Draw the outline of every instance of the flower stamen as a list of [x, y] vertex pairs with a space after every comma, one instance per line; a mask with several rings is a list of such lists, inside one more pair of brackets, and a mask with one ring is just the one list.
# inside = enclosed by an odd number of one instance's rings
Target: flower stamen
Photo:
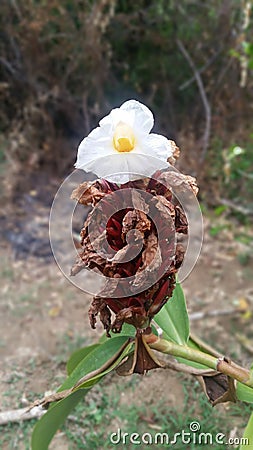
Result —
[[115, 132], [113, 138], [113, 144], [115, 149], [119, 152], [129, 152], [133, 150], [135, 145], [135, 137], [132, 129], [128, 124], [121, 122], [119, 122], [115, 129]]

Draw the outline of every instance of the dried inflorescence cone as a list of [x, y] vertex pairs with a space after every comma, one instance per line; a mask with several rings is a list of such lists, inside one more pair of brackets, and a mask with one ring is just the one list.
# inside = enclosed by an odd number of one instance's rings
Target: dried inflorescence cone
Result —
[[[95, 327], [98, 314], [109, 337], [111, 332], [120, 332], [124, 322], [134, 325], [137, 330], [144, 330], [150, 325], [150, 321], [172, 295], [175, 284], [176, 274], [183, 261], [184, 255], [184, 246], [177, 241], [177, 233], [187, 234], [188, 225], [185, 213], [175, 194], [175, 190], [185, 192], [190, 191], [196, 193], [197, 188], [194, 179], [171, 169], [156, 172], [152, 178], [147, 178], [130, 182], [120, 185], [101, 179], [91, 182], [85, 182], [73, 191], [72, 198], [84, 205], [91, 205], [92, 209], [87, 218], [81, 231], [81, 251], [71, 273], [74, 275], [84, 268], [88, 268], [100, 272], [106, 280], [104, 289], [93, 300], [89, 312], [91, 327]], [[110, 213], [112, 206], [115, 213]], [[111, 313], [115, 314], [112, 322]], [[131, 281], [124, 284], [122, 280]]]
[[101, 273], [105, 286], [95, 297], [90, 307], [89, 314], [91, 326], [95, 328], [98, 315], [109, 337], [111, 332], [120, 332], [124, 323], [132, 324], [136, 329], [135, 350], [131, 371], [142, 372], [160, 365], [150, 355], [147, 342], [143, 338], [149, 328], [152, 319], [172, 295], [175, 284], [176, 275], [183, 261], [185, 250], [177, 235], [188, 235], [188, 225], [186, 215], [182, 205], [187, 206], [190, 194], [193, 198], [197, 190], [195, 180], [182, 174], [172, 167], [179, 155], [179, 150], [175, 143], [164, 136], [151, 132], [154, 124], [153, 114], [146, 106], [135, 100], [128, 100], [101, 120], [98, 125], [79, 145], [75, 168], [91, 171], [101, 178], [93, 182], [82, 183], [72, 194], [72, 198], [84, 205], [90, 205], [92, 209], [87, 218], [81, 231], [81, 251], [71, 273], [75, 275], [85, 268]]

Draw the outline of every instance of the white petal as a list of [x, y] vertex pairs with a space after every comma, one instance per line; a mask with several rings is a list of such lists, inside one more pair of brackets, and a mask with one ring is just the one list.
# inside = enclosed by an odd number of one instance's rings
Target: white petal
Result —
[[[170, 142], [166, 137], [155, 134], [148, 134], [153, 126], [154, 121], [152, 112], [144, 105], [134, 100], [126, 101], [120, 108], [115, 108], [105, 117], [99, 122], [100, 126], [94, 129], [79, 145], [77, 159], [75, 167], [93, 172], [100, 177], [113, 180], [117, 179], [122, 183], [134, 179], [150, 176], [157, 170], [163, 168], [168, 167], [167, 160], [173, 153], [173, 147]], [[115, 128], [119, 122], [124, 122], [132, 127], [136, 138], [136, 147], [130, 152], [125, 152], [118, 153], [113, 146], [113, 139]], [[122, 173], [121, 177], [116, 174]]]
[[168, 167], [169, 164], [156, 158], [151, 156], [147, 157], [145, 154], [127, 153], [114, 153], [114, 154], [98, 158], [90, 162], [88, 166], [88, 170], [92, 171], [99, 177], [104, 178], [110, 181], [116, 182], [121, 184], [129, 181], [151, 176], [156, 170]]
[[133, 125], [134, 117], [127, 111], [125, 111], [119, 108], [116, 108], [111, 111], [109, 115], [105, 116], [104, 118], [100, 120], [99, 125], [102, 127], [107, 126], [111, 126], [113, 130], [117, 126], [119, 122], [122, 122], [127, 124], [132, 127]]
[[85, 138], [81, 142], [78, 148], [77, 159], [75, 166], [77, 168], [82, 168], [87, 171], [90, 170], [89, 165], [95, 160], [101, 157], [109, 155], [114, 153], [112, 141], [112, 136], [107, 127], [97, 127]]
[[150, 155], [159, 159], [163, 161], [167, 161], [167, 159], [173, 155], [174, 148], [171, 143], [172, 141], [168, 140], [165, 136], [153, 133], [151, 133], [146, 137], [145, 142], [142, 143], [143, 147], [143, 154], [145, 150], [146, 155]]
[[148, 134], [154, 126], [154, 120], [152, 112], [144, 105], [139, 102], [135, 100], [129, 100], [122, 104], [120, 108], [121, 111], [126, 111], [130, 115], [132, 123], [131, 125], [136, 133], [141, 134]]

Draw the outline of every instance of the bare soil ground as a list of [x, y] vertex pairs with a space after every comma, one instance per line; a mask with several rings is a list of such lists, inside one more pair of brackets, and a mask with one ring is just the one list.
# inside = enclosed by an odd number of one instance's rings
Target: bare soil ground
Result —
[[[0, 253], [0, 331], [0, 350], [1, 356], [0, 381], [1, 411], [18, 408], [26, 405], [31, 401], [44, 395], [46, 391], [56, 389], [65, 377], [65, 364], [72, 351], [82, 346], [95, 342], [104, 331], [99, 323], [95, 331], [90, 328], [87, 315], [91, 296], [80, 291], [65, 278], [48, 252], [47, 231], [48, 213], [50, 202], [39, 204], [36, 200], [36, 193], [30, 191], [30, 211], [37, 211], [36, 217], [19, 214], [2, 223], [3, 238]], [[190, 314], [202, 312], [206, 315], [200, 320], [192, 320], [192, 331], [222, 352], [249, 367], [253, 357], [253, 347], [242, 345], [242, 336], [252, 342], [253, 332], [252, 316], [253, 306], [253, 285], [252, 278], [253, 260], [249, 253], [252, 241], [234, 238], [250, 234], [245, 227], [225, 226], [212, 237], [209, 231], [217, 224], [209, 218], [205, 218], [205, 237], [200, 257], [193, 271], [183, 284]], [[169, 406], [181, 409], [184, 403], [184, 391], [180, 378], [172, 372], [155, 371], [144, 377], [136, 377], [132, 385], [128, 380], [121, 392], [120, 404], [137, 404], [143, 401], [147, 404], [154, 403], [162, 397]], [[61, 450], [79, 447], [71, 446], [65, 434], [59, 433], [52, 443], [52, 449]], [[17, 435], [15, 444], [3, 440], [2, 448], [6, 450], [12, 448], [27, 449], [26, 438]], [[38, 232], [34, 238], [34, 252], [29, 253], [34, 221], [44, 230], [39, 239]], [[119, 386], [122, 380], [114, 374], [113, 383]], [[10, 428], [3, 428], [2, 434], [10, 433]], [[113, 422], [110, 429], [114, 431], [118, 424]], [[230, 314], [221, 314], [231, 309], [235, 312]], [[213, 311], [218, 311], [218, 315], [212, 316]], [[136, 382], [138, 386], [138, 397], [136, 393]], [[110, 392], [109, 384], [104, 387]], [[36, 255], [36, 249], [41, 251]], [[36, 240], [40, 245], [36, 247]], [[20, 208], [24, 207], [21, 201]]]

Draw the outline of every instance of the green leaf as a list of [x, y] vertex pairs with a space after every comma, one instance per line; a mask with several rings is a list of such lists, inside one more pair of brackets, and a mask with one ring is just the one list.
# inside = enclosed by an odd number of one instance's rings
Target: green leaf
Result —
[[104, 370], [98, 373], [91, 378], [90, 377], [88, 381], [85, 381], [81, 384], [76, 389], [91, 387], [99, 381], [103, 377], [117, 367], [120, 362], [128, 355], [133, 351], [133, 344], [129, 343], [124, 349], [121, 353], [119, 357], [108, 367]]
[[236, 394], [238, 399], [245, 402], [249, 403], [253, 403], [253, 388], [250, 387], [243, 384], [239, 382], [237, 382], [236, 389]]
[[214, 210], [214, 213], [217, 217], [221, 216], [223, 212], [227, 210], [228, 207], [225, 205], [221, 205], [217, 206]]
[[[121, 331], [120, 334], [122, 336], [134, 337], [136, 333], [136, 328], [132, 325], [125, 323], [124, 323]], [[114, 336], [118, 336], [116, 335], [114, 334]]]
[[154, 319], [157, 324], [163, 331], [163, 337], [174, 342], [178, 344], [183, 345], [187, 343], [189, 338], [189, 321], [184, 294], [181, 285], [177, 283], [172, 296], [157, 315], [156, 315]]
[[251, 58], [248, 62], [248, 67], [249, 69], [253, 69], [253, 58]]
[[37, 423], [34, 428], [31, 442], [32, 450], [47, 450], [50, 443], [52, 439], [56, 432], [64, 422], [69, 414], [75, 407], [78, 403], [85, 395], [88, 391], [88, 389], [81, 389], [74, 392], [70, 395], [64, 399], [53, 405], [47, 412]]
[[100, 345], [98, 344], [94, 344], [77, 350], [74, 352], [73, 352], [68, 361], [66, 366], [68, 375], [70, 375], [79, 363], [92, 351]]
[[240, 450], [248, 450], [252, 448], [253, 444], [253, 413], [252, 413], [249, 420], [247, 425], [242, 439], [244, 439], [244, 440], [240, 446]]
[[72, 387], [83, 377], [94, 370], [98, 369], [102, 366], [117, 353], [120, 349], [128, 340], [128, 336], [118, 336], [113, 339], [108, 338], [106, 342], [97, 346], [86, 355], [83, 360], [81, 360], [58, 390], [61, 391]]
[[[136, 328], [132, 325], [125, 323], [124, 323], [121, 331], [119, 336], [123, 336], [134, 337], [136, 333]], [[105, 332], [100, 338], [98, 342], [101, 344], [107, 341], [108, 339], [108, 338]], [[119, 334], [113, 333], [111, 333], [111, 339], [117, 338], [119, 335]]]
[[[52, 405], [44, 416], [39, 420], [34, 429], [32, 437], [32, 450], [47, 450], [48, 446], [54, 435], [59, 428], [64, 422], [71, 411], [94, 384], [98, 383], [104, 376], [115, 368], [119, 363], [132, 349], [132, 343], [129, 343], [112, 364], [93, 377], [85, 381], [74, 391], [66, 398]], [[58, 390], [58, 392], [72, 387], [84, 376], [103, 366], [109, 360], [118, 353], [121, 348], [128, 340], [128, 336], [118, 336], [114, 339], [109, 339], [103, 344], [99, 344], [82, 349], [79, 354], [75, 352], [76, 355], [71, 364], [73, 369], [69, 376]], [[77, 361], [81, 356], [82, 352], [85, 356], [78, 364]], [[77, 365], [73, 368], [75, 362]]]

